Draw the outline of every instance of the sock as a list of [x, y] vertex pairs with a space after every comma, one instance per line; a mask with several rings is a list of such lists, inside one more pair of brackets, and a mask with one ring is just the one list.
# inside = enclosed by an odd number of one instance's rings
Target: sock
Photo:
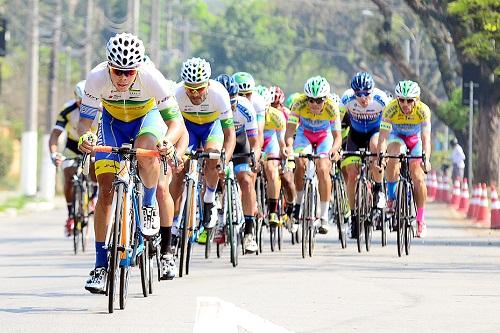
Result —
[[172, 227], [166, 227], [160, 226], [161, 244], [161, 251], [160, 249], [161, 254], [171, 253], [171, 245]]
[[277, 213], [278, 211], [278, 200], [276, 199], [268, 199], [268, 208], [269, 214], [273, 213]]
[[216, 188], [212, 188], [207, 185], [206, 188], [206, 190], [204, 196], [204, 202], [207, 203], [213, 203], [213, 202], [215, 198], [215, 194]]
[[325, 202], [320, 202], [320, 218], [323, 220], [328, 221], [329, 206], [329, 202], [327, 201]]
[[302, 203], [303, 195], [304, 197], [304, 192], [303, 190], [301, 191], [297, 191], [297, 195], [296, 204], [300, 205]]
[[245, 222], [245, 228], [244, 233], [245, 235], [254, 233], [253, 232], [253, 230], [255, 221], [255, 217], [253, 216], [246, 215], [244, 216]]
[[286, 213], [290, 218], [292, 215], [294, 207], [293, 203], [288, 203], [287, 201], [286, 206], [285, 214]]
[[424, 221], [424, 209], [422, 206], [421, 208], [417, 208], [417, 212], [416, 219], [419, 223], [420, 222]]
[[104, 242], [95, 242], [96, 256], [95, 266], [96, 268], [101, 267], [103, 267], [107, 269], [108, 265], [107, 254], [107, 250], [104, 248], [105, 244]]
[[390, 200], [396, 200], [396, 196], [397, 182], [387, 182], [387, 186], [388, 198]]
[[144, 186], [144, 193], [143, 202], [143, 206], [154, 207], [156, 202], [156, 186], [152, 188], [148, 188]]
[[72, 203], [67, 203], [68, 216], [71, 217], [75, 216], [74, 215], [74, 212]]

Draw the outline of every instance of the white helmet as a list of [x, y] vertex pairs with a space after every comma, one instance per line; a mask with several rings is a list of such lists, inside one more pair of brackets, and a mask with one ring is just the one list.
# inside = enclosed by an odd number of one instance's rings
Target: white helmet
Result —
[[328, 82], [324, 77], [319, 76], [315, 76], [310, 78], [306, 81], [306, 82], [304, 86], [304, 92], [308, 97], [315, 98], [327, 97], [330, 92], [330, 86]]
[[120, 33], [110, 38], [107, 44], [106, 49], [107, 58], [110, 65], [125, 69], [131, 69], [139, 67], [143, 62], [145, 55], [145, 51], [143, 43], [138, 37], [128, 33]]
[[82, 80], [75, 85], [74, 92], [76, 98], [81, 100], [82, 99], [83, 99], [84, 94], [84, 90], [86, 82], [86, 80]]
[[406, 80], [404, 81], [400, 81], [397, 85], [395, 89], [395, 93], [396, 97], [401, 98], [416, 98], [420, 97], [420, 89], [419, 84], [415, 82], [410, 80]]
[[335, 94], [336, 93], [331, 93], [330, 96], [335, 104], [339, 105], [341, 103], [341, 99], [340, 99], [339, 95]]
[[184, 82], [194, 84], [207, 82], [210, 78], [211, 74], [211, 67], [209, 63], [204, 59], [195, 57], [187, 60], [182, 64], [181, 77]]

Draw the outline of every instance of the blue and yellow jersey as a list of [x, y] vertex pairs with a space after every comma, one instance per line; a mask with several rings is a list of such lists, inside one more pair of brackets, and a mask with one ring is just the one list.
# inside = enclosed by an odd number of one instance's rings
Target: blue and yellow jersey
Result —
[[306, 94], [302, 94], [296, 98], [292, 107], [288, 122], [288, 123], [297, 125], [303, 127], [305, 130], [313, 132], [319, 132], [328, 130], [337, 131], [341, 131], [341, 121], [339, 109], [337, 105], [331, 97], [327, 97], [322, 109], [318, 114], [311, 112]]
[[419, 135], [422, 132], [431, 132], [431, 113], [429, 107], [418, 99], [417, 103], [409, 114], [404, 114], [401, 109], [398, 100], [394, 99], [384, 108], [380, 128], [382, 130], [388, 130], [395, 134], [405, 136]]

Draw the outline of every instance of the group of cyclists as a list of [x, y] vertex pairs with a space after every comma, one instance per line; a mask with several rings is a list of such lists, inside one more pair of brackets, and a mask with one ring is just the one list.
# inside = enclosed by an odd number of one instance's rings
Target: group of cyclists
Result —
[[[256, 201], [255, 181], [257, 172], [263, 172], [267, 181], [266, 202], [269, 225], [278, 225], [284, 217], [292, 230], [296, 232], [302, 203], [306, 161], [298, 155], [312, 153], [320, 156], [316, 161], [319, 196], [317, 223], [319, 234], [327, 234], [329, 230], [329, 210], [332, 193], [331, 171], [334, 164], [340, 163], [345, 175], [349, 206], [354, 211], [357, 178], [359, 173], [359, 157], [342, 157], [342, 151], [356, 151], [363, 148], [378, 154], [370, 164], [374, 205], [379, 208], [394, 208], [399, 164], [393, 159], [382, 159], [383, 153], [396, 154], [409, 150], [412, 156], [424, 156], [428, 160], [412, 159], [410, 165], [410, 173], [414, 183], [416, 204], [417, 236], [424, 237], [426, 232], [424, 213], [426, 194], [424, 171], [430, 168], [430, 110], [420, 99], [420, 89], [417, 83], [409, 80], [401, 81], [395, 87], [394, 98], [376, 87], [372, 76], [365, 71], [355, 74], [348, 89], [340, 97], [332, 92], [329, 82], [323, 76], [314, 76], [306, 80], [303, 91], [286, 96], [279, 86], [257, 86], [252, 75], [246, 72], [213, 76], [210, 63], [203, 58], [190, 58], [182, 63], [180, 84], [167, 80], [146, 56], [143, 41], [130, 33], [120, 33], [110, 38], [106, 47], [107, 59], [89, 72], [85, 81], [79, 82], [75, 89], [75, 100], [60, 113], [49, 144], [52, 159], [56, 165], [62, 164], [62, 156], [85, 153], [92, 154], [94, 145], [118, 146], [133, 141], [135, 148], [156, 149], [169, 160], [178, 159], [179, 163], [169, 163], [168, 173], [160, 172], [159, 158], [137, 156], [139, 173], [144, 186], [142, 234], [147, 237], [159, 234], [161, 238], [161, 273], [164, 279], [174, 279], [177, 269], [172, 247], [177, 237], [182, 212], [180, 207], [186, 163], [182, 157], [187, 151], [225, 152], [225, 166], [218, 160], [206, 160], [204, 174], [203, 215], [201, 219], [205, 231], [198, 238], [199, 243], [210, 241], [207, 235], [214, 228], [216, 238], [220, 236], [215, 201], [217, 188], [231, 160], [240, 189], [244, 223], [243, 246], [246, 252], [257, 252], [255, 225], [259, 212]], [[119, 166], [118, 155], [97, 152], [94, 157], [94, 196], [95, 265], [84, 287], [92, 293], [104, 293], [106, 288], [108, 257], [104, 239], [111, 215], [113, 177]], [[66, 182], [65, 194], [68, 207], [67, 234], [72, 229], [71, 185], [67, 182], [74, 170], [72, 164], [63, 165]], [[57, 153], [57, 139], [64, 129], [68, 135], [65, 152]], [[352, 210], [351, 237], [356, 235], [356, 213]], [[280, 191], [284, 193], [283, 214], [279, 212]]]

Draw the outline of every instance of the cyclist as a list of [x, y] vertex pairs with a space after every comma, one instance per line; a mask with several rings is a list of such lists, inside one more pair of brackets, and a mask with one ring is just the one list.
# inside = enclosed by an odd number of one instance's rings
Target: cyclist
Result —
[[[408, 148], [412, 156], [420, 156], [424, 151], [426, 160], [414, 159], [410, 161], [410, 175], [413, 181], [417, 213], [417, 237], [426, 237], [426, 226], [424, 216], [424, 211], [427, 194], [427, 190], [424, 178], [424, 172], [431, 169], [430, 159], [431, 151], [431, 115], [429, 107], [420, 100], [420, 88], [418, 83], [408, 80], [398, 82], [395, 91], [395, 98], [384, 109], [380, 129], [377, 151], [381, 154], [385, 152], [387, 147], [387, 153], [396, 155]], [[386, 176], [387, 180], [388, 208], [392, 209], [396, 194], [396, 189], [399, 170], [396, 166], [398, 161], [390, 158], [387, 162], [387, 169]], [[376, 181], [381, 182], [383, 177], [382, 168], [376, 164], [376, 168], [381, 172], [373, 172]]]
[[[173, 145], [164, 139], [166, 132], [171, 137], [177, 137], [175, 133], [183, 129], [178, 126], [173, 126], [167, 129], [160, 113], [170, 114], [172, 119], [180, 116], [176, 100], [166, 88], [167, 84], [163, 75], [152, 66], [142, 66], [144, 55], [144, 47], [140, 38], [128, 33], [121, 33], [111, 37], [106, 46], [107, 61], [101, 63], [88, 73], [85, 88], [85, 92], [80, 109], [79, 131], [80, 135], [79, 148], [82, 152], [91, 153], [96, 140], [95, 135], [88, 130], [97, 114], [100, 102], [102, 105], [102, 122], [98, 132], [97, 144], [102, 145], [120, 146], [133, 140], [135, 148], [156, 149], [158, 142], [166, 142], [166, 155], [173, 155]], [[107, 224], [111, 217], [114, 175], [119, 169], [119, 156], [115, 154], [96, 153], [95, 169], [99, 187], [99, 194], [95, 212], [95, 223], [96, 257], [95, 268], [91, 271], [85, 287], [92, 293], [102, 293], [106, 290], [107, 267], [108, 262], [105, 241]], [[142, 211], [144, 223], [141, 227], [141, 232], [146, 236], [152, 236], [158, 232], [159, 224], [155, 206], [155, 193], [160, 171], [160, 165], [157, 158], [147, 157], [138, 157], [138, 167], [144, 187], [144, 194]]]
[[[260, 144], [258, 138], [258, 128], [255, 110], [253, 106], [249, 100], [243, 97], [238, 95], [239, 88], [233, 77], [226, 74], [220, 74], [216, 80], [222, 84], [229, 93], [236, 134], [236, 141], [235, 154], [254, 152], [255, 156], [255, 161], [259, 161], [260, 157]], [[256, 202], [256, 194], [253, 179], [253, 173], [249, 163], [250, 158], [243, 158], [239, 157], [233, 159], [235, 173], [239, 184], [241, 188], [241, 198], [245, 222], [243, 246], [246, 252], [251, 253], [257, 251], [257, 245], [253, 233], [255, 226], [255, 217], [254, 202]]]
[[[264, 142], [262, 147], [264, 160], [269, 157], [280, 158], [285, 146], [284, 135], [285, 135], [287, 120], [285, 114], [280, 110], [271, 106], [273, 96], [270, 90], [264, 86], [256, 87], [257, 93], [263, 97], [266, 104], [264, 134]], [[268, 217], [270, 225], [273, 227], [279, 225], [278, 206], [281, 184], [280, 180], [279, 167], [280, 163], [276, 160], [268, 160], [264, 162], [264, 171], [266, 176], [267, 182], [266, 194], [269, 217]]]
[[[381, 90], [375, 87], [375, 83], [371, 74], [366, 72], [359, 72], [351, 79], [351, 88], [344, 92], [341, 100], [340, 109], [350, 126], [345, 148], [348, 151], [356, 151], [362, 148], [366, 149], [372, 152], [376, 152], [378, 140], [378, 136], [383, 108], [388, 104], [388, 99], [385, 93]], [[351, 209], [355, 207], [356, 182], [360, 172], [359, 168], [360, 158], [356, 156], [346, 157], [341, 166], [345, 166], [347, 175], [346, 184], [347, 193]], [[385, 197], [379, 195], [378, 197], [374, 196], [374, 203], [377, 207], [381, 208], [385, 207]], [[357, 224], [355, 219], [351, 225], [351, 238], [354, 238], [357, 233]], [[382, 186], [381, 182], [375, 182], [374, 189], [374, 193], [382, 193]], [[357, 218], [351, 210], [351, 217]], [[373, 176], [374, 169], [370, 167]]]
[[[64, 193], [67, 205], [68, 215], [65, 225], [65, 230], [66, 236], [70, 236], [74, 225], [73, 188], [72, 181], [72, 177], [75, 173], [77, 168], [76, 161], [72, 159], [83, 154], [78, 149], [78, 125], [81, 101], [82, 101], [85, 84], [85, 79], [76, 84], [74, 91], [75, 99], [67, 102], [64, 109], [59, 114], [54, 127], [49, 138], [49, 150], [53, 164], [57, 167], [62, 165], [64, 176]], [[89, 204], [91, 212], [95, 207], [95, 199], [97, 195], [97, 185], [94, 170], [94, 166], [92, 162], [90, 173], [93, 189]], [[66, 132], [67, 137], [66, 141], [65, 148], [62, 154], [58, 152], [58, 139], [63, 132]], [[97, 131], [98, 118], [97, 116], [92, 128], [93, 133]], [[63, 157], [69, 158], [63, 161]]]
[[[319, 232], [325, 235], [328, 231], [328, 213], [331, 190], [331, 180], [330, 176], [331, 164], [330, 158], [337, 162], [339, 158], [339, 151], [342, 141], [339, 109], [330, 96], [330, 85], [324, 77], [315, 76], [308, 79], [304, 86], [304, 93], [297, 97], [292, 107], [291, 113], [288, 121], [285, 139], [287, 147], [285, 154], [289, 155], [293, 152], [298, 153], [313, 153], [313, 149], [323, 157], [316, 162], [316, 172], [318, 177], [320, 200], [320, 224]], [[303, 196], [304, 177], [306, 162], [303, 158], [296, 160], [295, 183], [297, 190], [297, 197], [294, 212], [294, 218], [298, 224], [300, 206]], [[292, 137], [297, 132], [295, 141]]]
[[[216, 81], [210, 79], [211, 73], [211, 65], [204, 59], [196, 57], [186, 60], [182, 65], [181, 73], [182, 83], [177, 87], [175, 94], [189, 134], [188, 152], [202, 148], [208, 152], [220, 152], [224, 146], [226, 157], [226, 163], [230, 161], [235, 145], [236, 137], [229, 95], [223, 85]], [[205, 192], [203, 200], [203, 225], [205, 229], [212, 228], [216, 222], [214, 206], [215, 193], [219, 177], [217, 160], [207, 160], [205, 164]], [[175, 204], [174, 228], [176, 235], [180, 223], [179, 214], [185, 170], [174, 175], [170, 187]], [[202, 243], [206, 242], [206, 230], [199, 235], [198, 242]], [[221, 170], [226, 170], [224, 165]]]
[[[160, 247], [160, 257], [162, 272], [161, 280], [170, 280], [175, 277], [177, 270], [175, 259], [172, 249], [172, 229], [174, 214], [174, 202], [170, 193], [169, 186], [172, 179], [172, 170], [178, 172], [182, 170], [182, 164], [176, 168], [168, 168], [166, 176], [162, 171], [160, 174], [156, 195], [159, 210], [160, 224], [160, 234], [161, 238]], [[177, 137], [171, 137], [167, 131], [166, 138], [175, 145], [177, 156], [182, 156], [188, 145], [189, 139], [189, 135], [183, 121], [182, 117], [172, 117], [173, 115], [168, 112], [160, 112], [164, 121], [168, 128], [173, 126], [172, 122], [179, 122], [178, 126], [182, 126], [183, 130], [176, 134], [181, 134]], [[173, 94], [176, 88], [176, 82], [167, 79], [168, 90]], [[153, 67], [154, 65], [149, 59], [149, 62]], [[183, 160], [179, 159], [180, 163]]]
[[[293, 211], [293, 207], [296, 194], [295, 186], [293, 176], [293, 171], [295, 167], [295, 163], [292, 161], [287, 161], [285, 170], [280, 170], [280, 178], [285, 197], [285, 217], [287, 221], [291, 221]], [[285, 117], [285, 128], [282, 135], [284, 141], [284, 135], [286, 131], [286, 126], [290, 113], [290, 109], [284, 105], [285, 99], [285, 95], [282, 89], [278, 86], [270, 86], [271, 102], [271, 106], [281, 111]], [[280, 157], [284, 158], [285, 149], [287, 144], [283, 141], [280, 145]], [[295, 224], [292, 224], [292, 232], [297, 231], [294, 229], [299, 227]]]

